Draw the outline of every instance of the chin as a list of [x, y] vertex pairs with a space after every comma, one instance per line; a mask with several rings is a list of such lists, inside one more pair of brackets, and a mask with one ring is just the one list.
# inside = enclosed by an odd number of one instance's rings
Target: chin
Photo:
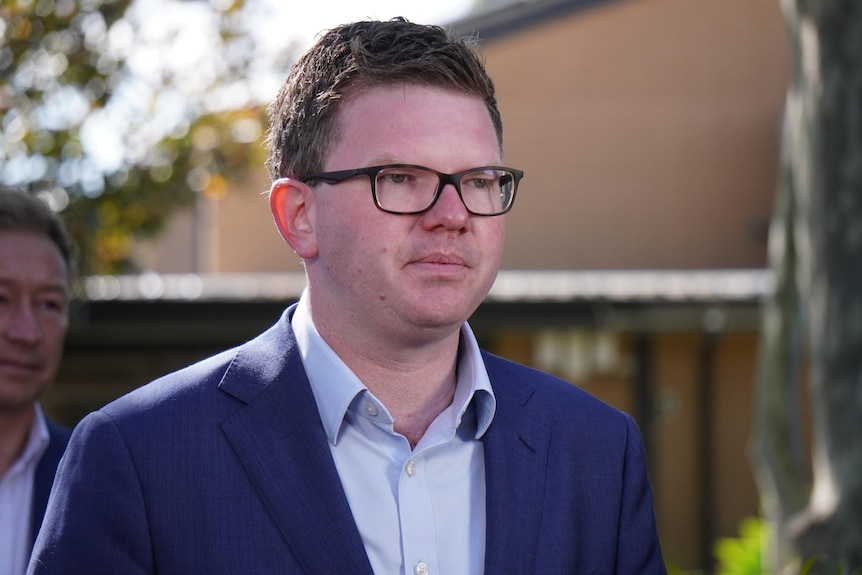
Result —
[[449, 332], [458, 331], [462, 325], [470, 316], [475, 309], [471, 309], [467, 314], [465, 309], [459, 312], [453, 311], [434, 313], [434, 312], [417, 315], [414, 324], [429, 331], [438, 331], [447, 336]]

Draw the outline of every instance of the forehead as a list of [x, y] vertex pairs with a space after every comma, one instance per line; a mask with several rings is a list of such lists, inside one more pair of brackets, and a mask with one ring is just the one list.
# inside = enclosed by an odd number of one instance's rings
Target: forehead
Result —
[[346, 152], [345, 147], [361, 155], [379, 155], [379, 160], [401, 161], [405, 163], [420, 163], [415, 155], [445, 155], [463, 158], [465, 164], [482, 165], [498, 161], [501, 152], [499, 140], [489, 111], [484, 101], [477, 96], [446, 88], [407, 83], [366, 86], [352, 92], [340, 106], [337, 116], [337, 133], [332, 151]]
[[30, 288], [67, 290], [67, 266], [59, 249], [49, 238], [33, 232], [14, 230], [0, 230], [0, 284], [18, 284]]

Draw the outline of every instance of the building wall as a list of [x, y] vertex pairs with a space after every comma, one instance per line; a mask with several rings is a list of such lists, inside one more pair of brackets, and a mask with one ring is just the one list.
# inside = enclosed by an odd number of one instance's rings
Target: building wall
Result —
[[[715, 343], [715, 355], [709, 375], [712, 379], [711, 394], [704, 398], [702, 366], [705, 337], [702, 333], [666, 335], [659, 338], [655, 366], [656, 400], [659, 413], [652, 462], [657, 501], [657, 513], [667, 556], [682, 568], [703, 568], [703, 537], [707, 534], [710, 553], [714, 538], [736, 536], [740, 521], [745, 517], [759, 514], [758, 495], [746, 449], [750, 436], [753, 412], [752, 401], [756, 361], [757, 334], [751, 333], [735, 333], [721, 336]], [[710, 447], [706, 445], [703, 427], [704, 409], [710, 410], [711, 424], [708, 431], [712, 438]], [[706, 454], [711, 476], [703, 477], [703, 458]]]
[[762, 267], [766, 260], [765, 226], [769, 217], [775, 188], [781, 111], [788, 79], [784, 26], [778, 2], [771, 0], [628, 0], [586, 10], [483, 43], [488, 68], [497, 85], [505, 126], [505, 162], [527, 172], [514, 209], [510, 215], [504, 268], [712, 268]]
[[173, 217], [164, 233], [154, 241], [142, 243], [137, 249], [135, 258], [141, 269], [164, 273], [241, 273], [302, 271], [301, 261], [280, 237], [270, 212], [267, 193], [270, 183], [267, 173], [262, 168], [253, 172], [250, 180], [235, 185], [227, 195], [217, 200], [201, 197], [196, 205], [182, 211]]

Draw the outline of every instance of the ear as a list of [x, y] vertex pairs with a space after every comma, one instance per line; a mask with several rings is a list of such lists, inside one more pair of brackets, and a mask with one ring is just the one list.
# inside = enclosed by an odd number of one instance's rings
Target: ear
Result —
[[314, 224], [314, 196], [310, 186], [300, 181], [289, 178], [282, 178], [273, 182], [270, 190], [269, 201], [275, 223], [282, 237], [298, 255], [304, 259], [313, 258], [318, 254], [317, 242]]

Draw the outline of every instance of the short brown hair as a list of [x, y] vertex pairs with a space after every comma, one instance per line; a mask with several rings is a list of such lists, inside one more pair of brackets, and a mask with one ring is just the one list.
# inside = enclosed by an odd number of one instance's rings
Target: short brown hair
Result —
[[485, 102], [502, 148], [502, 123], [496, 100], [494, 86], [478, 53], [475, 41], [469, 38], [455, 37], [441, 27], [411, 23], [401, 17], [386, 21], [364, 21], [343, 25], [328, 31], [296, 62], [275, 99], [270, 106], [269, 156], [266, 164], [273, 180], [283, 177], [299, 177], [322, 170], [326, 155], [336, 136], [335, 118], [342, 102], [358, 87], [411, 83], [444, 88], [476, 96]]
[[51, 210], [46, 203], [34, 196], [16, 188], [0, 185], [0, 231], [23, 231], [43, 236], [51, 240], [58, 249], [66, 264], [68, 279], [72, 280], [75, 271], [73, 246], [61, 218]]

